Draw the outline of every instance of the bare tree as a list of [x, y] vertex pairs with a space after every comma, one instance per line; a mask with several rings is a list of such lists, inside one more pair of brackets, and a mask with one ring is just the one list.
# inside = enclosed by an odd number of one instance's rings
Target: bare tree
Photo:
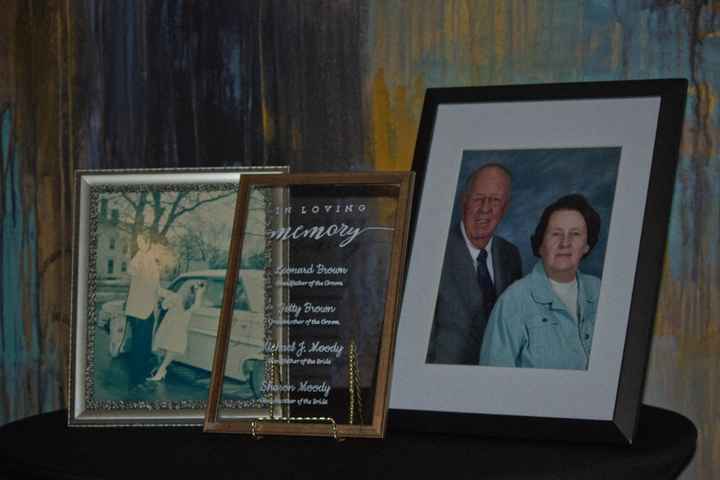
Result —
[[[137, 251], [137, 236], [142, 232], [147, 232], [153, 239], [155, 243], [169, 248], [164, 249], [168, 257], [165, 263], [171, 270], [169, 274], [187, 270], [193, 260], [199, 260], [214, 268], [223, 268], [226, 263], [229, 244], [226, 239], [230, 237], [232, 226], [232, 218], [214, 216], [206, 212], [190, 217], [192, 213], [204, 206], [234, 196], [236, 191], [226, 191], [214, 192], [160, 192], [162, 191], [112, 193], [104, 196], [113, 210], [118, 210], [112, 215], [117, 228], [127, 231], [130, 249], [128, 253], [131, 258]], [[247, 228], [245, 232], [246, 236], [259, 237], [264, 236], [264, 215], [257, 215], [265, 211], [263, 196], [255, 190], [251, 195]]]
[[169, 245], [169, 235], [177, 224], [179, 219], [207, 204], [235, 195], [235, 191], [207, 192], [192, 191], [188, 192], [166, 192], [154, 191], [146, 192], [109, 194], [106, 198], [119, 210], [117, 227], [125, 230], [130, 234], [131, 256], [137, 251], [136, 239], [139, 232], [148, 231], [156, 243]]

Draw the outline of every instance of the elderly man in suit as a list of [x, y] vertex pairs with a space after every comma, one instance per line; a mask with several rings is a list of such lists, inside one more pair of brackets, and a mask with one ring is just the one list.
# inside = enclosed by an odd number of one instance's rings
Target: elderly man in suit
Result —
[[522, 276], [521, 261], [517, 247], [508, 241], [494, 234], [506, 211], [510, 201], [511, 173], [502, 165], [491, 163], [479, 168], [469, 177], [462, 198], [462, 220], [452, 226], [449, 232], [426, 362], [436, 364], [459, 364], [476, 365], [486, 326], [493, 306], [498, 296], [513, 282]]

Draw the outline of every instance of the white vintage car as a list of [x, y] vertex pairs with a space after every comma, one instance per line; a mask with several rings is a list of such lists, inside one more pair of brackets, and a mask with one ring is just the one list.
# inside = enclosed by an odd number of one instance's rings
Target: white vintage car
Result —
[[[236, 290], [233, 321], [225, 371], [226, 377], [248, 383], [258, 392], [264, 378], [264, 358], [263, 354], [265, 334], [264, 317], [264, 278], [262, 270], [240, 270]], [[187, 282], [198, 283], [205, 282], [207, 286], [200, 305], [194, 307], [188, 329], [188, 344], [185, 354], [177, 357], [175, 361], [197, 368], [210, 371], [212, 366], [224, 289], [226, 270], [221, 270], [189, 271], [178, 276], [168, 285], [167, 290], [176, 291]], [[115, 356], [128, 350], [130, 333], [126, 326], [123, 300], [115, 300], [106, 303], [101, 307], [98, 318], [98, 325], [108, 325], [110, 333], [110, 355]]]

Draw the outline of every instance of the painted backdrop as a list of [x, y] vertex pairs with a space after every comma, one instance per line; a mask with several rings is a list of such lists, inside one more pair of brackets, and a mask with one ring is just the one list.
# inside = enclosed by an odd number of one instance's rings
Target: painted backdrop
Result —
[[720, 3], [714, 0], [309, 0], [293, 2], [282, 0], [212, 1], [0, 0], [0, 185], [0, 423], [64, 406], [69, 307], [66, 287], [70, 282], [72, 173], [75, 168], [106, 168], [289, 163], [294, 170], [409, 169], [424, 91], [426, 87], [670, 77], [688, 77], [690, 89], [660, 301], [645, 401], [683, 412], [697, 423], [700, 433], [698, 453], [683, 478], [720, 478], [720, 288], [720, 161], [718, 157], [720, 67]]

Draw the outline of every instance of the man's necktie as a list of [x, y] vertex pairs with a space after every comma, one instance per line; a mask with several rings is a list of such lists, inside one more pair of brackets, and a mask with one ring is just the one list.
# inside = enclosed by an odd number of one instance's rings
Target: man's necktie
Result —
[[487, 267], [487, 250], [481, 249], [477, 257], [477, 277], [479, 285], [483, 295], [484, 305], [486, 313], [488, 317], [496, 301], [496, 292]]

